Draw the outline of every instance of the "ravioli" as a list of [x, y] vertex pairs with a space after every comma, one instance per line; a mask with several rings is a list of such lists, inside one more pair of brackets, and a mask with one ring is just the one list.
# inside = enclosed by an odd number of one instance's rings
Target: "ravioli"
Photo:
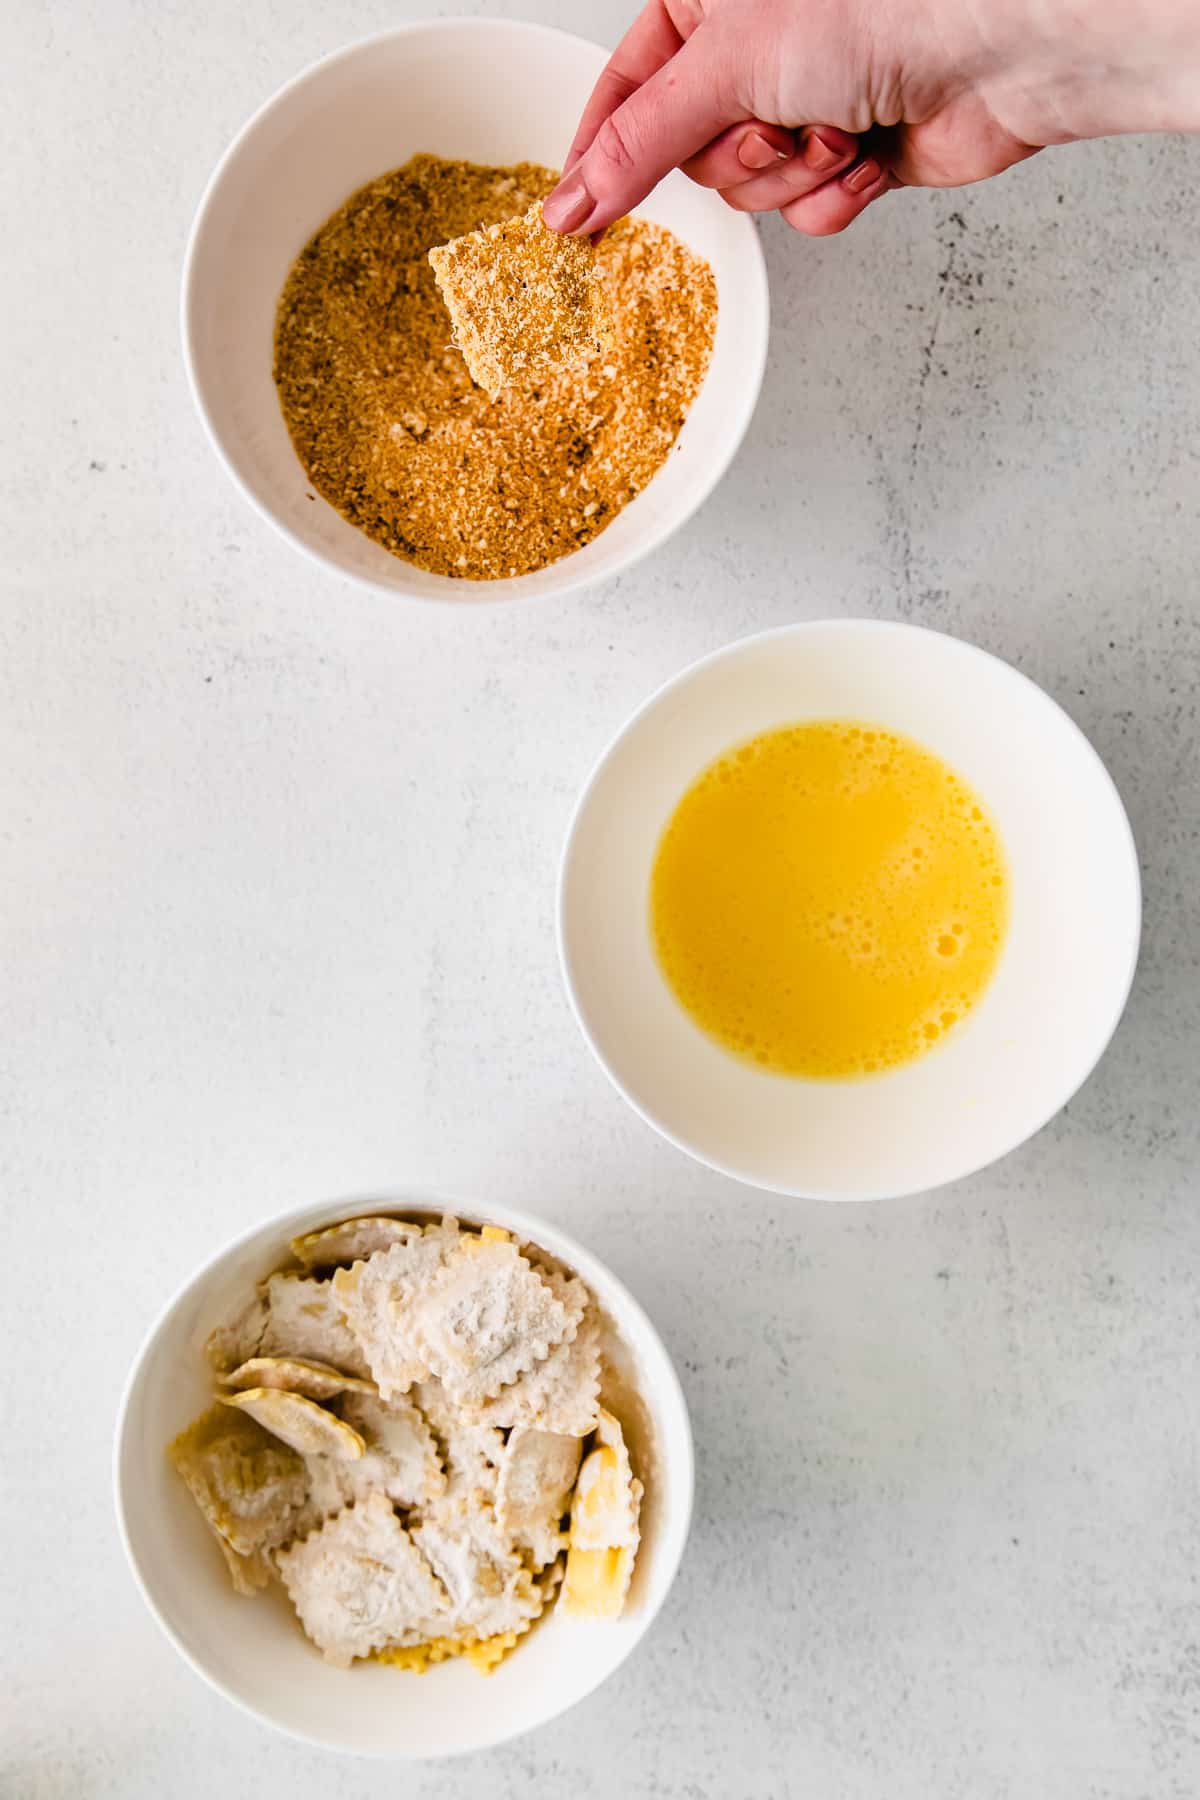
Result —
[[236, 1389], [259, 1388], [277, 1388], [300, 1394], [316, 1401], [324, 1401], [348, 1390], [373, 1393], [375, 1384], [361, 1377], [348, 1375], [330, 1365], [295, 1356], [256, 1356], [248, 1359], [222, 1378], [225, 1385]]
[[292, 1449], [306, 1455], [321, 1454], [348, 1461], [361, 1458], [365, 1448], [362, 1438], [339, 1417], [301, 1394], [280, 1388], [252, 1388], [221, 1397], [221, 1404], [246, 1413]]
[[[599, 1333], [595, 1320], [588, 1313], [571, 1336], [491, 1397], [470, 1410], [479, 1421], [502, 1429], [528, 1427], [583, 1437], [594, 1429], [599, 1415], [600, 1362]], [[553, 1286], [556, 1277], [547, 1275], [546, 1280]]]
[[412, 1535], [446, 1589], [452, 1634], [472, 1633], [481, 1638], [525, 1627], [542, 1609], [541, 1593], [522, 1561], [511, 1535], [500, 1527], [491, 1505], [466, 1496], [437, 1503], [427, 1510]]
[[553, 1563], [568, 1541], [561, 1528], [581, 1464], [581, 1442], [577, 1437], [520, 1427], [510, 1433], [498, 1474], [496, 1512], [499, 1522], [530, 1555], [536, 1569]]
[[272, 1272], [207, 1342], [219, 1386], [216, 1402], [169, 1446], [169, 1455], [217, 1542], [234, 1590], [251, 1599], [279, 1577], [305, 1633], [328, 1660], [342, 1668], [364, 1657], [422, 1673], [454, 1657], [490, 1673], [555, 1603], [590, 1620], [615, 1617], [623, 1605], [638, 1548], [640, 1494], [618, 1418], [602, 1405], [602, 1321], [584, 1283], [534, 1245], [522, 1246], [499, 1228], [462, 1229], [451, 1217], [429, 1226], [373, 1213], [302, 1235], [292, 1246], [301, 1265]]
[[484, 227], [427, 252], [454, 329], [455, 339], [474, 381], [494, 400], [507, 385], [531, 386], [561, 367], [612, 346], [612, 324], [591, 241], [553, 233], [544, 223], [538, 201], [521, 217]]
[[369, 1215], [355, 1218], [296, 1237], [291, 1242], [292, 1253], [306, 1269], [333, 1269], [356, 1262], [420, 1234], [422, 1228], [393, 1217]]
[[427, 1366], [459, 1404], [488, 1399], [539, 1361], [578, 1327], [569, 1307], [519, 1253], [512, 1241], [464, 1237], [457, 1251], [412, 1307], [412, 1328]]
[[563, 1592], [563, 1610], [574, 1616], [598, 1621], [616, 1619], [623, 1609], [630, 1585], [640, 1536], [639, 1528], [642, 1485], [633, 1475], [620, 1424], [610, 1412], [601, 1411], [595, 1445], [581, 1465], [571, 1512], [570, 1533]]
[[363, 1377], [370, 1372], [358, 1346], [343, 1320], [331, 1282], [282, 1271], [270, 1276], [264, 1288], [268, 1316], [256, 1353], [260, 1355], [281, 1355], [311, 1359]]
[[403, 1394], [428, 1372], [409, 1323], [413, 1307], [459, 1242], [456, 1222], [448, 1218], [436, 1227], [408, 1226], [406, 1235], [347, 1269], [339, 1269], [333, 1278], [333, 1289], [340, 1312], [384, 1399], [390, 1399]]
[[444, 1589], [384, 1495], [376, 1493], [344, 1510], [318, 1531], [277, 1556], [277, 1567], [304, 1629], [328, 1661], [343, 1668], [389, 1643], [418, 1642], [447, 1610]]
[[171, 1443], [168, 1454], [209, 1527], [239, 1556], [250, 1557], [286, 1540], [290, 1525], [306, 1499], [307, 1479], [302, 1458], [252, 1420], [217, 1404], [211, 1407]]

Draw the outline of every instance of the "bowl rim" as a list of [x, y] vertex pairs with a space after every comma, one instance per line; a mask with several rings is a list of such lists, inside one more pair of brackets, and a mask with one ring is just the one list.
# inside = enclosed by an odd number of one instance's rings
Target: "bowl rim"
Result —
[[[546, 1726], [588, 1698], [626, 1662], [647, 1636], [672, 1590], [689, 1543], [695, 1496], [695, 1445], [687, 1399], [670, 1351], [645, 1308], [608, 1264], [556, 1222], [500, 1202], [478, 1205], [472, 1197], [447, 1195], [431, 1188], [408, 1194], [385, 1183], [369, 1191], [292, 1206], [257, 1221], [224, 1244], [180, 1282], [143, 1333], [123, 1384], [114, 1423], [111, 1476], [118, 1534], [132, 1578], [142, 1600], [163, 1635], [194, 1674], [246, 1716], [289, 1739], [326, 1752], [380, 1762], [419, 1763], [483, 1753]], [[619, 1658], [565, 1705], [484, 1744], [444, 1749], [412, 1756], [399, 1749], [353, 1749], [276, 1720], [222, 1680], [185, 1646], [152, 1593], [142, 1572], [127, 1509], [124, 1464], [128, 1446], [131, 1404], [161, 1332], [195, 1287], [260, 1235], [275, 1230], [295, 1235], [287, 1228], [299, 1219], [327, 1211], [332, 1222], [372, 1208], [397, 1213], [423, 1211], [452, 1212], [465, 1219], [494, 1220], [536, 1245], [548, 1233], [552, 1253], [556, 1239], [569, 1266], [589, 1281], [589, 1264], [599, 1270], [626, 1312], [633, 1317], [660, 1354], [663, 1380], [659, 1388], [664, 1412], [672, 1414], [680, 1426], [680, 1451], [672, 1466], [672, 1482], [678, 1484], [678, 1500], [670, 1515], [660, 1592], [630, 1621], [636, 1626]]]
[[[1142, 889], [1139, 856], [1131, 822], [1115, 780], [1083, 729], [1048, 691], [1006, 659], [962, 637], [907, 621], [857, 617], [827, 618], [795, 621], [737, 638], [696, 660], [658, 686], [619, 727], [599, 753], [583, 783], [572, 810], [559, 862], [555, 908], [556, 933], [560, 970], [572, 1013], [592, 1054], [616, 1090], [637, 1115], [659, 1135], [695, 1161], [750, 1188], [795, 1199], [840, 1203], [876, 1202], [935, 1192], [965, 1180], [998, 1162], [1038, 1135], [1083, 1087], [1106, 1052], [1128, 1003], [1139, 959], [1142, 927]], [[755, 644], [832, 628], [849, 635], [888, 634], [939, 640], [965, 657], [995, 665], [1055, 714], [1082, 747], [1114, 803], [1133, 883], [1133, 926], [1111, 1016], [1052, 1104], [1028, 1130], [1024, 1130], [995, 1155], [987, 1155], [930, 1186], [923, 1184], [874, 1189], [838, 1189], [754, 1179], [737, 1167], [711, 1155], [662, 1123], [652, 1106], [636, 1098], [610, 1064], [592, 1032], [578, 994], [567, 931], [567, 891], [576, 840], [595, 787], [628, 734], [666, 698], [712, 666], [736, 656]]]
[[[182, 266], [179, 312], [183, 357], [188, 389], [213, 453], [246, 502], [281, 537], [316, 566], [366, 591], [434, 607], [462, 603], [498, 605], [511, 601], [550, 602], [615, 579], [658, 550], [698, 512], [722, 480], [740, 449], [755, 412], [764, 379], [770, 339], [770, 296], [764, 251], [751, 215], [744, 215], [733, 223], [743, 237], [742, 252], [758, 298], [747, 311], [740, 337], [757, 336], [737, 418], [679, 515], [633, 545], [605, 572], [569, 575], [538, 593], [500, 590], [500, 582], [445, 580], [445, 591], [420, 593], [349, 569], [302, 538], [254, 493], [226, 450], [207, 403], [196, 361], [194, 336], [195, 270], [199, 245], [218, 191], [237, 158], [266, 117], [300, 88], [323, 77], [329, 70], [385, 43], [425, 33], [465, 28], [489, 34], [519, 32], [588, 48], [610, 57], [611, 49], [581, 35], [529, 20], [455, 14], [409, 21], [360, 37], [314, 60], [268, 95], [230, 140], [205, 183], [190, 226]], [[571, 552], [547, 568], [566, 568], [579, 552]]]

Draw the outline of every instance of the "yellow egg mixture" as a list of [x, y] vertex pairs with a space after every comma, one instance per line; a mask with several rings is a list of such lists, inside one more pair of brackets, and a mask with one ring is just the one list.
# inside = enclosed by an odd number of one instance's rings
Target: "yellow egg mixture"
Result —
[[651, 879], [651, 930], [660, 964], [673, 991], [697, 1024], [730, 1051], [776, 1073], [814, 1078], [853, 1078], [888, 1070], [922, 1056], [963, 1020], [989, 984], [1004, 940], [1009, 906], [1008, 874], [999, 837], [983, 803], [951, 768], [911, 739], [858, 721], [829, 721], [772, 730], [726, 752], [701, 774], [681, 799], [661, 839]]

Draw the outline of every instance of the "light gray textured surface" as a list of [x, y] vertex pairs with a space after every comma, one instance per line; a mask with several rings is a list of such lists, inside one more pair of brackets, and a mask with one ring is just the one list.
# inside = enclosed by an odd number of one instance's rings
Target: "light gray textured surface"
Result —
[[[816, 246], [766, 227], [776, 313], [768, 387], [740, 460], [692, 529], [629, 577], [556, 608], [414, 611], [325, 578], [251, 517], [205, 446], [186, 393], [175, 327], [179, 260], [208, 169], [253, 107], [316, 54], [419, 10], [405, 1], [19, 4], [0, 115], [4, 209], [0, 826], [4, 871], [2, 1174], [7, 1226], [5, 1411], [0, 1792], [26, 1800], [266, 1797], [813, 1796], [815, 1800], [1184, 1800], [1199, 1789], [1197, 1044], [1200, 1039], [1200, 783], [1197, 779], [1200, 143], [1131, 142], [1060, 152], [972, 194], [889, 198], [844, 240]], [[743, 632], [828, 612], [909, 617], [963, 634], [1021, 664], [1069, 708], [1106, 757], [1130, 808], [1145, 867], [1146, 949], [1128, 1016], [1104, 1065], [1067, 1114], [1003, 1166], [938, 1197], [858, 1210], [770, 1202], [688, 1164], [628, 1114], [585, 1052], [559, 987], [551, 925], [553, 872], [571, 800], [600, 745], [648, 690], [689, 660]], [[150, 1316], [199, 1260], [248, 1221], [295, 1199], [424, 1178], [553, 1213], [612, 1262], [652, 1311], [684, 1373], [700, 1452], [695, 1536], [673, 1599], [641, 1653], [594, 1699], [537, 1736], [475, 1762], [411, 1773], [340, 1762], [275, 1739], [213, 1697], [175, 1658], [140, 1605], [116, 1544], [108, 1488], [109, 1436], [122, 1377]], [[624, 6], [522, 3], [523, 11], [613, 42]]]

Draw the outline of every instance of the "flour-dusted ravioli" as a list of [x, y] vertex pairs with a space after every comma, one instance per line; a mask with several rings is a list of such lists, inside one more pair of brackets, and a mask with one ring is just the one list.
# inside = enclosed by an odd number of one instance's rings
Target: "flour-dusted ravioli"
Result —
[[[489, 1399], [469, 1410], [480, 1422], [501, 1428], [534, 1427], [544, 1431], [582, 1437], [594, 1430], [599, 1416], [600, 1359], [599, 1328], [590, 1309], [573, 1334], [553, 1349], [551, 1353]], [[552, 1285], [561, 1278], [549, 1274], [544, 1278]]]
[[642, 1485], [632, 1473], [620, 1425], [610, 1413], [602, 1410], [596, 1433], [596, 1443], [581, 1466], [573, 1499], [562, 1601], [565, 1613], [597, 1621], [615, 1619], [622, 1612], [631, 1582], [638, 1543]]
[[375, 1493], [341, 1512], [319, 1530], [276, 1556], [276, 1565], [304, 1629], [329, 1662], [342, 1667], [389, 1644], [415, 1643], [437, 1632], [429, 1626], [446, 1613], [445, 1589], [383, 1495]]
[[307, 1488], [304, 1504], [294, 1524], [292, 1539], [303, 1539], [356, 1500], [363, 1498], [371, 1490], [369, 1486], [360, 1484], [358, 1476], [366, 1457], [351, 1461], [324, 1455], [305, 1456]]
[[275, 1571], [269, 1551], [257, 1551], [245, 1556], [235, 1552], [224, 1538], [215, 1533], [215, 1538], [226, 1565], [235, 1591], [246, 1597], [252, 1597], [263, 1590], [273, 1580]]
[[498, 1474], [496, 1514], [500, 1526], [511, 1534], [517, 1544], [529, 1551], [536, 1569], [552, 1564], [568, 1542], [561, 1526], [580, 1467], [581, 1441], [575, 1437], [522, 1427], [511, 1431]]
[[411, 1226], [387, 1248], [336, 1272], [331, 1285], [343, 1318], [384, 1399], [407, 1393], [413, 1382], [428, 1373], [411, 1332], [409, 1320], [414, 1299], [425, 1290], [460, 1242], [457, 1222], [450, 1218], [430, 1227]]
[[550, 1606], [563, 1577], [563, 1566], [560, 1560], [531, 1578], [537, 1595], [538, 1611], [511, 1629], [480, 1638], [471, 1631], [462, 1635], [441, 1637], [406, 1647], [389, 1648], [375, 1653], [375, 1661], [421, 1673], [442, 1662], [458, 1657], [468, 1660], [481, 1674], [491, 1674], [512, 1651], [541, 1614]]
[[305, 1269], [334, 1269], [365, 1259], [397, 1242], [406, 1242], [419, 1227], [386, 1215], [370, 1215], [356, 1218], [298, 1236], [291, 1241], [292, 1252]]
[[538, 1268], [539, 1273], [566, 1310], [570, 1323], [568, 1338], [572, 1336], [589, 1311], [589, 1297], [587, 1288], [580, 1278], [547, 1268]]
[[342, 1419], [360, 1435], [365, 1445], [365, 1455], [352, 1469], [352, 1482], [360, 1492], [375, 1486], [395, 1502], [409, 1507], [425, 1504], [444, 1491], [447, 1484], [434, 1436], [421, 1412], [408, 1397], [399, 1396], [388, 1402], [375, 1395], [349, 1394], [342, 1404]]
[[434, 1376], [413, 1386], [410, 1395], [435, 1435], [441, 1448], [447, 1479], [447, 1494], [454, 1497], [474, 1493], [490, 1499], [495, 1497], [498, 1469], [504, 1453], [504, 1439], [500, 1431], [491, 1425], [475, 1421], [460, 1409]]
[[304, 1536], [351, 1504], [377, 1491], [401, 1506], [422, 1505], [444, 1492], [447, 1484], [435, 1439], [424, 1417], [407, 1397], [386, 1403], [374, 1395], [353, 1394], [343, 1399], [344, 1422], [362, 1438], [365, 1448], [361, 1458], [345, 1461], [329, 1455], [307, 1455], [308, 1491], [293, 1535]]
[[205, 1353], [213, 1369], [221, 1376], [258, 1354], [267, 1325], [268, 1307], [265, 1294], [259, 1289], [210, 1334], [205, 1343]]
[[260, 1387], [248, 1389], [221, 1397], [221, 1404], [246, 1413], [283, 1442], [302, 1455], [320, 1454], [347, 1461], [362, 1458], [365, 1448], [362, 1436], [333, 1413], [303, 1395], [285, 1389]]
[[560, 1587], [565, 1573], [565, 1560], [561, 1557], [535, 1574], [535, 1582], [542, 1594], [544, 1607], [550, 1603]]
[[207, 1524], [238, 1556], [251, 1557], [286, 1540], [307, 1495], [307, 1474], [302, 1458], [254, 1421], [217, 1403], [199, 1417], [169, 1445], [168, 1456], [189, 1490]]
[[300, 1538], [351, 1504], [379, 1491], [401, 1506], [422, 1505], [447, 1490], [436, 1439], [423, 1415], [406, 1396], [386, 1403], [374, 1395], [347, 1395], [342, 1403], [346, 1422], [365, 1442], [364, 1454], [356, 1460], [342, 1460], [326, 1455], [307, 1455], [308, 1492], [294, 1532]]
[[331, 1282], [282, 1271], [269, 1277], [263, 1289], [267, 1305], [267, 1320], [255, 1354], [300, 1357], [324, 1363], [362, 1377], [371, 1373], [355, 1340], [344, 1321]]
[[428, 1510], [411, 1534], [441, 1581], [448, 1596], [450, 1624], [445, 1629], [449, 1635], [473, 1634], [481, 1638], [523, 1628], [542, 1611], [542, 1594], [522, 1560], [510, 1534], [501, 1529], [490, 1504], [465, 1496], [441, 1500]]
[[206, 1346], [219, 1382], [218, 1402], [169, 1451], [216, 1539], [236, 1591], [252, 1596], [280, 1575], [308, 1635], [334, 1664], [366, 1657], [416, 1671], [459, 1657], [486, 1673], [507, 1656], [552, 1603], [587, 1620], [615, 1619], [624, 1606], [638, 1548], [641, 1488], [631, 1468], [620, 1424], [599, 1402], [604, 1322], [585, 1284], [554, 1256], [498, 1227], [422, 1224], [373, 1213], [303, 1235], [292, 1246], [301, 1265], [272, 1273]]
[[594, 1622], [612, 1621], [621, 1615], [631, 1586], [636, 1552], [636, 1545], [589, 1550], [570, 1549], [567, 1556], [561, 1603], [564, 1613], [569, 1616]]
[[257, 1388], [279, 1388], [303, 1395], [315, 1401], [325, 1401], [347, 1391], [375, 1393], [374, 1383], [363, 1377], [348, 1375], [328, 1364], [294, 1356], [254, 1356], [222, 1377], [223, 1384], [236, 1389]]
[[602, 1409], [596, 1429], [595, 1445], [583, 1462], [577, 1481], [571, 1515], [570, 1538], [572, 1548], [586, 1550], [633, 1546], [638, 1542], [638, 1519], [642, 1489], [633, 1474], [621, 1426], [611, 1413]]
[[532, 1268], [511, 1240], [494, 1235], [466, 1236], [433, 1283], [413, 1303], [410, 1314], [414, 1336], [429, 1370], [439, 1378], [449, 1395], [460, 1404], [483, 1401], [543, 1359], [577, 1327], [570, 1308]]

